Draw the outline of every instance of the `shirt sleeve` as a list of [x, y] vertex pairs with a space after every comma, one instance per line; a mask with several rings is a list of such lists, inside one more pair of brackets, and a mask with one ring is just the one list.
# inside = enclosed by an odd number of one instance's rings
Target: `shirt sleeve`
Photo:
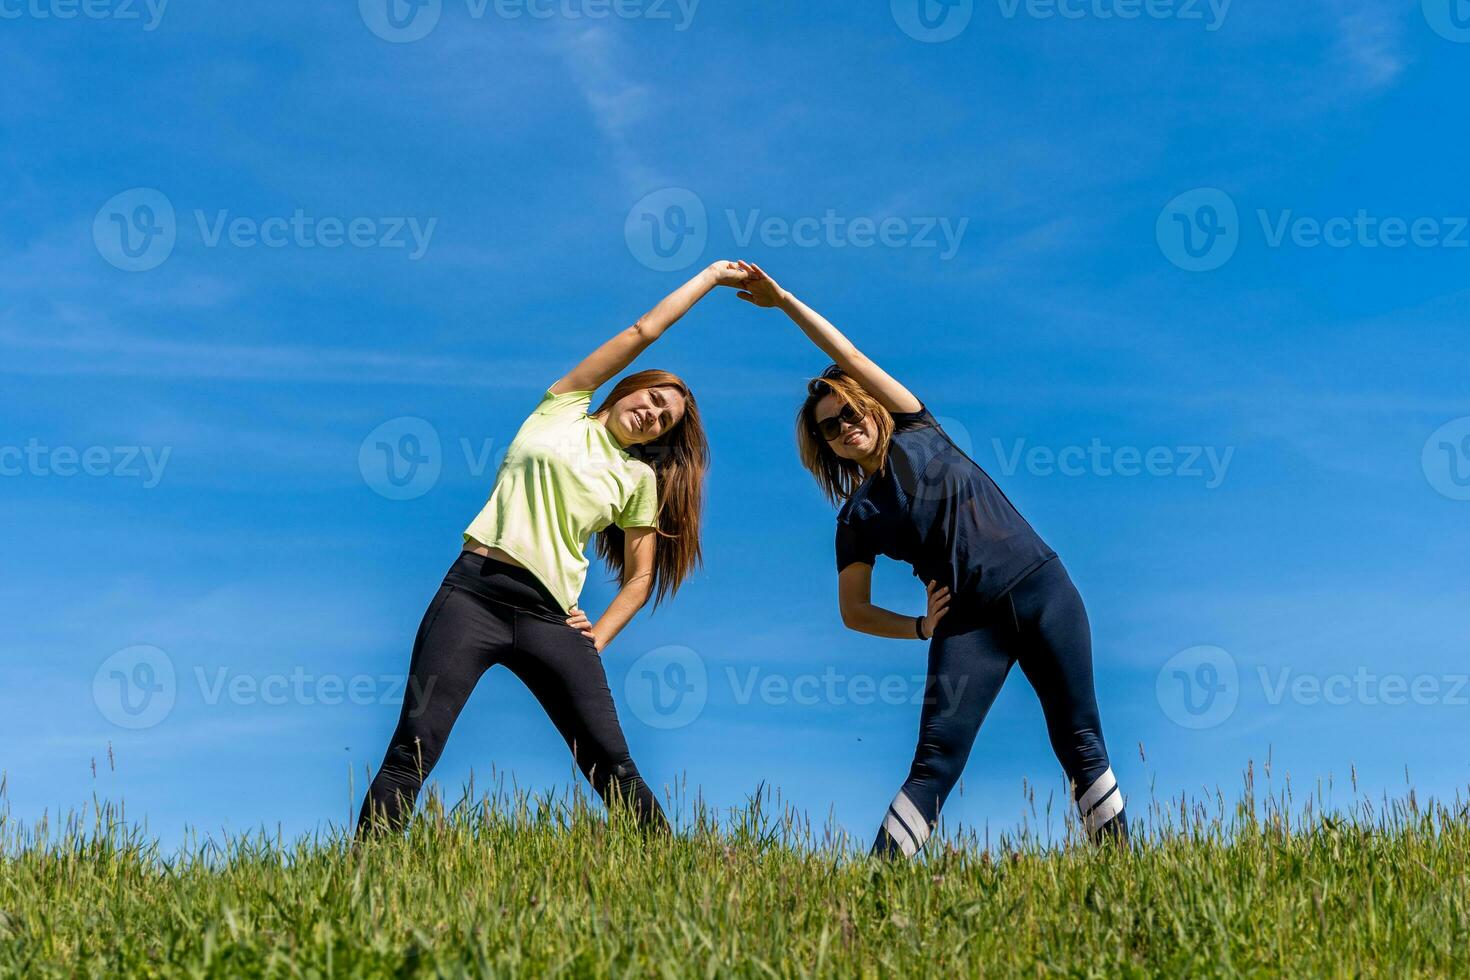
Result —
[[839, 572], [852, 563], [875, 564], [876, 552], [869, 543], [865, 541], [858, 527], [840, 519], [837, 523], [836, 547], [837, 568]]
[[644, 465], [644, 473], [626, 504], [615, 520], [616, 525], [621, 528], [642, 527], [657, 527], [658, 500], [656, 475], [652, 468]]
[[549, 416], [572, 415], [579, 413], [585, 414], [591, 403], [593, 391], [572, 391], [555, 394], [548, 388], [532, 414], [540, 416]]
[[929, 426], [938, 426], [937, 420], [930, 412], [926, 405], [921, 402], [919, 410], [912, 412], [898, 412], [890, 413], [895, 423], [895, 431], [902, 431]]

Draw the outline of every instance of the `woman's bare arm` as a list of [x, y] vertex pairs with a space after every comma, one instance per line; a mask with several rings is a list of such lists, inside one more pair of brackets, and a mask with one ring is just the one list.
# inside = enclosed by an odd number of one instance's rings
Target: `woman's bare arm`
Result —
[[666, 297], [631, 326], [621, 331], [597, 348], [568, 373], [551, 386], [552, 393], [557, 394], [572, 391], [593, 391], [629, 366], [639, 355], [716, 286], [741, 286], [749, 276], [733, 262], [720, 261], [710, 265]]
[[[839, 575], [839, 605], [844, 625], [855, 631], [886, 638], [901, 639], [918, 639], [914, 616], [902, 614], [874, 605], [871, 601], [871, 577], [874, 566], [861, 562], [853, 562], [844, 567]], [[931, 637], [939, 621], [947, 614], [950, 598], [949, 588], [930, 581], [928, 588], [927, 610], [924, 617], [924, 638]]]
[[788, 291], [784, 290], [757, 265], [741, 261], [738, 267], [749, 276], [738, 296], [756, 306], [779, 308], [791, 318], [810, 340], [850, 376], [854, 378], [890, 412], [915, 412], [921, 408], [921, 402], [906, 388], [865, 355], [835, 326]]
[[651, 527], [633, 527], [624, 530], [624, 573], [620, 590], [609, 604], [595, 625], [590, 624], [584, 612], [574, 606], [573, 615], [567, 622], [592, 639], [600, 653], [648, 601], [653, 587], [656, 550], [656, 530]]

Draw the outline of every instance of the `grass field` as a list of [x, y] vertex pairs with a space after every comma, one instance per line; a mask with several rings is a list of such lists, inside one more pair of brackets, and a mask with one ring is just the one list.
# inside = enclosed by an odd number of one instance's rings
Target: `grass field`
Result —
[[1470, 975], [1470, 821], [1462, 804], [1383, 800], [1328, 817], [1312, 799], [1294, 808], [1287, 794], [1257, 801], [1248, 783], [1238, 803], [1129, 805], [1139, 837], [1132, 849], [1095, 851], [1072, 840], [1046, 842], [1026, 832], [1005, 840], [954, 839], [915, 864], [882, 864], [861, 857], [855, 843], [814, 827], [760, 793], [746, 810], [717, 816], [699, 810], [675, 838], [644, 840], [620, 813], [608, 818], [580, 798], [534, 801], [501, 797], [445, 808], [432, 801], [409, 835], [354, 849], [339, 835], [286, 843], [266, 836], [205, 844], [168, 856], [105, 804], [58, 825], [25, 826], [0, 815], [0, 972], [7, 976], [594, 976], [821, 976]]

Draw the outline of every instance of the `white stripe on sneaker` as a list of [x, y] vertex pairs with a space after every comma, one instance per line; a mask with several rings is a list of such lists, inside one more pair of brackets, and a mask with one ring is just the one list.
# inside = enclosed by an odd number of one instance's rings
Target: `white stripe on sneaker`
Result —
[[1084, 817], [1109, 793], [1116, 787], [1117, 783], [1110, 766], [1103, 774], [1099, 776], [1077, 801], [1078, 811]]
[[920, 813], [916, 806], [901, 789], [895, 797], [891, 804], [892, 809], [912, 832], [920, 846], [927, 840], [930, 831], [928, 823]]
[[891, 803], [883, 825], [889, 836], [893, 838], [908, 857], [914, 856], [925, 844], [931, 833], [931, 827], [908, 796], [901, 789]]
[[919, 845], [912, 834], [904, 824], [890, 808], [882, 825], [885, 832], [899, 847], [905, 857], [912, 857], [919, 851]]
[[1119, 790], [1110, 794], [1096, 805], [1084, 818], [1084, 823], [1088, 834], [1094, 834], [1098, 832], [1124, 810], [1124, 796]]

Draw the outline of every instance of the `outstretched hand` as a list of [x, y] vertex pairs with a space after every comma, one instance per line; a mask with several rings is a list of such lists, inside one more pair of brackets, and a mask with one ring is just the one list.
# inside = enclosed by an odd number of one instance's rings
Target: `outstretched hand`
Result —
[[776, 306], [781, 300], [783, 292], [780, 286], [757, 265], [740, 260], [737, 267], [748, 276], [743, 284], [744, 288], [737, 294], [739, 298], [759, 307], [768, 308]]
[[750, 273], [735, 262], [722, 260], [712, 263], [706, 271], [713, 276], [716, 285], [734, 287], [745, 287], [749, 281]]

